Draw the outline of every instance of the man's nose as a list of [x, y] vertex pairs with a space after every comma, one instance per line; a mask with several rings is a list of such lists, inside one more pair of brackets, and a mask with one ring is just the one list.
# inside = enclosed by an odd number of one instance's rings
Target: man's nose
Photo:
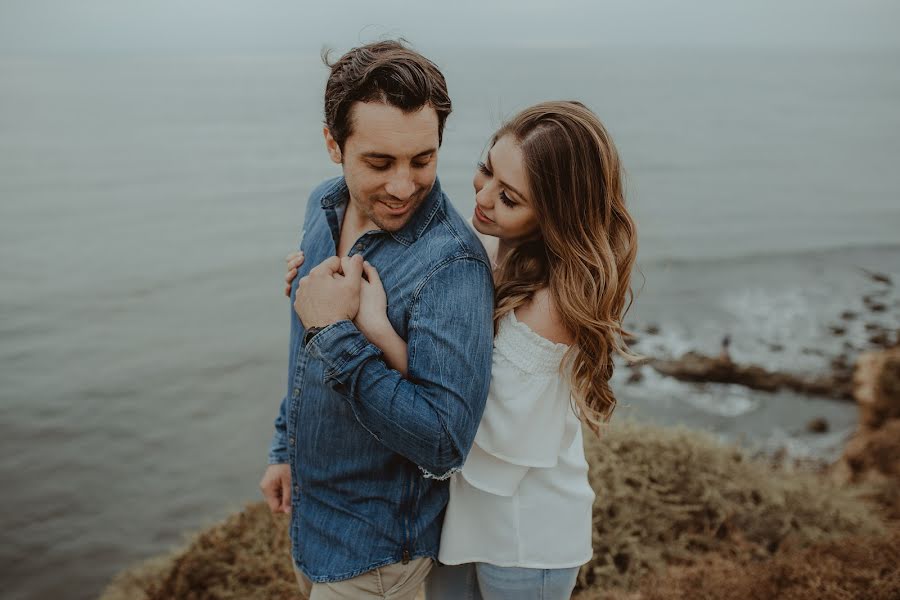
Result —
[[413, 195], [416, 187], [410, 171], [405, 169], [398, 169], [390, 179], [385, 188], [390, 195], [398, 199], [404, 200]]

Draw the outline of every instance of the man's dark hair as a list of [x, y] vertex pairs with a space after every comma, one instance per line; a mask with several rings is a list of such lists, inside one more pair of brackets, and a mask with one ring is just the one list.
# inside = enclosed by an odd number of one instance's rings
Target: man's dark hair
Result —
[[356, 102], [380, 101], [407, 112], [417, 111], [427, 105], [433, 107], [437, 111], [439, 140], [440, 144], [446, 119], [452, 109], [444, 76], [435, 64], [417, 52], [407, 47], [400, 41], [389, 40], [372, 43], [350, 50], [334, 63], [330, 63], [327, 51], [323, 52], [323, 62], [332, 69], [325, 88], [325, 123], [341, 150], [352, 131], [350, 108]]

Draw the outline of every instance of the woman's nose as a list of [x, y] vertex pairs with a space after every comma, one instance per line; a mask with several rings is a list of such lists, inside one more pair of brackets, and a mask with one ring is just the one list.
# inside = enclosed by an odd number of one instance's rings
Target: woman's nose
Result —
[[483, 208], [490, 209], [493, 204], [490, 195], [487, 190], [488, 190], [488, 186], [476, 187], [476, 192], [475, 196], [476, 204]]

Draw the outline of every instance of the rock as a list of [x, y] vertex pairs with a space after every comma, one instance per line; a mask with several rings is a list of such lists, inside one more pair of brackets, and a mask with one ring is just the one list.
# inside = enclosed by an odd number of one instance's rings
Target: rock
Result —
[[870, 336], [869, 335], [868, 341], [870, 344], [881, 347], [885, 347], [889, 346], [890, 342], [888, 335], [886, 331], [881, 331]]
[[872, 280], [876, 282], [885, 284], [889, 286], [892, 285], [892, 280], [888, 275], [862, 268], [864, 269], [860, 269], [869, 276]]
[[645, 332], [650, 335], [655, 335], [659, 333], [660, 329], [658, 325], [652, 324], [645, 329]]
[[782, 372], [771, 372], [757, 365], [743, 365], [732, 362], [727, 356], [711, 357], [694, 352], [689, 352], [676, 359], [672, 360], [652, 359], [649, 364], [660, 373], [684, 381], [740, 384], [753, 389], [772, 392], [782, 388], [790, 389], [800, 393], [852, 400], [852, 376], [849, 370], [837, 371], [824, 375], [808, 377]]
[[809, 432], [816, 433], [824, 433], [829, 430], [829, 426], [828, 422], [825, 418], [819, 417], [808, 422], [806, 427]]
[[852, 311], [845, 311], [840, 314], [841, 319], [846, 320], [852, 320], [856, 318], [857, 318], [858, 314]]
[[846, 328], [841, 326], [834, 325], [830, 325], [828, 328], [830, 332], [834, 335], [844, 335], [846, 332]]
[[887, 420], [900, 418], [900, 347], [888, 350], [867, 352], [859, 356], [853, 378], [853, 395], [860, 407], [860, 424], [868, 428], [877, 428]]
[[875, 298], [879, 296], [883, 295], [883, 293], [874, 293], [863, 296], [863, 301], [866, 307], [872, 312], [884, 312], [887, 308], [884, 303], [876, 300]]
[[644, 376], [640, 370], [634, 369], [630, 373], [626, 381], [629, 384], [633, 384], [641, 382], [644, 378]]
[[846, 371], [850, 369], [850, 365], [847, 361], [847, 357], [844, 353], [831, 360], [830, 365], [833, 370], [840, 371]]

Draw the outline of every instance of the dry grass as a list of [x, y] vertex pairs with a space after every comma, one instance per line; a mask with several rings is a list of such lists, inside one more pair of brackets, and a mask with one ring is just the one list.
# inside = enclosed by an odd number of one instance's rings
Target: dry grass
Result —
[[284, 515], [273, 516], [264, 503], [255, 503], [216, 526], [198, 534], [184, 550], [162, 560], [158, 559], [141, 564], [117, 577], [106, 590], [100, 600], [263, 600], [296, 600], [298, 593], [289, 555], [288, 517]]
[[900, 596], [900, 529], [883, 536], [871, 537], [856, 536], [818, 543], [806, 549], [776, 554], [772, 559], [753, 563], [740, 563], [712, 554], [692, 567], [670, 567], [663, 575], [646, 578], [638, 592], [632, 594], [589, 590], [578, 596], [578, 600], [770, 600], [897, 600]]
[[[777, 596], [731, 595], [729, 590], [791, 590], [778, 598], [814, 597], [828, 600], [860, 597], [834, 590], [863, 586], [894, 585], [897, 571], [896, 538], [877, 538], [884, 528], [873, 508], [856, 494], [814, 475], [775, 470], [746, 458], [743, 453], [696, 432], [619, 423], [601, 441], [586, 435], [591, 482], [597, 494], [594, 510], [594, 559], [583, 568], [579, 576], [580, 598], [605, 600], [691, 598], [772, 598]], [[287, 518], [273, 517], [260, 502], [199, 535], [184, 549], [166, 561], [142, 564], [115, 579], [101, 600], [227, 600], [263, 598], [277, 600], [297, 597], [288, 551]], [[645, 581], [653, 581], [651, 588], [640, 586]], [[792, 595], [805, 593], [817, 590], [812, 596]], [[889, 496], [896, 487], [880, 492]]]
[[780, 549], [799, 548], [821, 540], [854, 534], [874, 535], [884, 530], [882, 522], [854, 490], [838, 487], [813, 474], [774, 470], [762, 463], [749, 460], [744, 453], [697, 432], [625, 423], [610, 429], [602, 440], [586, 436], [586, 450], [591, 465], [589, 478], [597, 496], [594, 506], [594, 559], [583, 568], [579, 576], [579, 588], [593, 587], [634, 589], [642, 578], [668, 565], [693, 565], [703, 553], [713, 552], [727, 559], [742, 561], [766, 559]]

